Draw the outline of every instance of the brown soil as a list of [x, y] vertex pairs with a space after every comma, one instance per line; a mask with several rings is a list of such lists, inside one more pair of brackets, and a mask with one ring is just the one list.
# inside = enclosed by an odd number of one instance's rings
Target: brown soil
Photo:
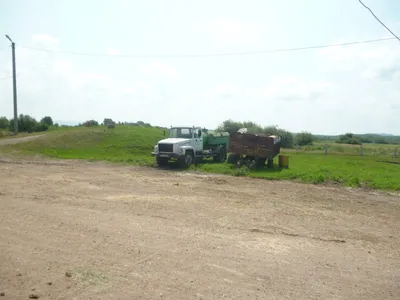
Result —
[[41, 135], [36, 135], [20, 137], [6, 138], [4, 138], [0, 139], [0, 146], [15, 144], [24, 143], [35, 140], [36, 139], [44, 136], [46, 134], [39, 134]]
[[71, 161], [21, 160], [14, 159], [0, 161], [0, 287], [1, 299], [28, 299], [32, 295], [41, 299], [344, 299], [400, 299], [400, 197], [381, 193], [274, 181], [268, 181], [130, 167], [117, 165]]

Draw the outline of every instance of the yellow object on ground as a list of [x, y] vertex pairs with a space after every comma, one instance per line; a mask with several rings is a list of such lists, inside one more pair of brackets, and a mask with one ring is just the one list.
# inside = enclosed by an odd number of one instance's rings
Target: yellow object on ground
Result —
[[279, 155], [279, 166], [285, 168], [289, 168], [289, 156], [281, 155]]

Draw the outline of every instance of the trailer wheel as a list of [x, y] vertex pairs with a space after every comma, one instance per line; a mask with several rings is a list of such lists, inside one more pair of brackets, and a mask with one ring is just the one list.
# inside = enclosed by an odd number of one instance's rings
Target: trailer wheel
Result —
[[255, 161], [257, 162], [257, 167], [264, 167], [267, 159], [263, 158], [259, 158]]
[[273, 163], [273, 159], [268, 159], [268, 163], [267, 164], [268, 168], [273, 168], [274, 167]]
[[228, 159], [228, 163], [235, 164], [240, 160], [240, 155], [238, 154], [231, 153], [230, 155], [229, 153]]

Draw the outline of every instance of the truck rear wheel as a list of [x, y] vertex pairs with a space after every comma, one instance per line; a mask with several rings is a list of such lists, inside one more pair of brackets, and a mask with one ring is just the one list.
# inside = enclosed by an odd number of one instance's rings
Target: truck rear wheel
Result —
[[193, 162], [193, 158], [194, 160], [193, 154], [190, 152], [186, 152], [185, 157], [180, 161], [180, 165], [185, 168], [188, 168]]

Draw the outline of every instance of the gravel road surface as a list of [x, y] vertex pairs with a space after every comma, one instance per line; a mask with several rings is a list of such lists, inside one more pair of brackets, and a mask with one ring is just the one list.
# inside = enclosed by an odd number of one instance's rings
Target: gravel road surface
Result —
[[35, 296], [41, 299], [309, 299], [400, 299], [400, 196], [334, 187], [316, 186], [278, 181], [269, 181], [159, 170], [101, 163], [4, 158], [0, 162], [0, 291], [1, 299], [28, 299]]

